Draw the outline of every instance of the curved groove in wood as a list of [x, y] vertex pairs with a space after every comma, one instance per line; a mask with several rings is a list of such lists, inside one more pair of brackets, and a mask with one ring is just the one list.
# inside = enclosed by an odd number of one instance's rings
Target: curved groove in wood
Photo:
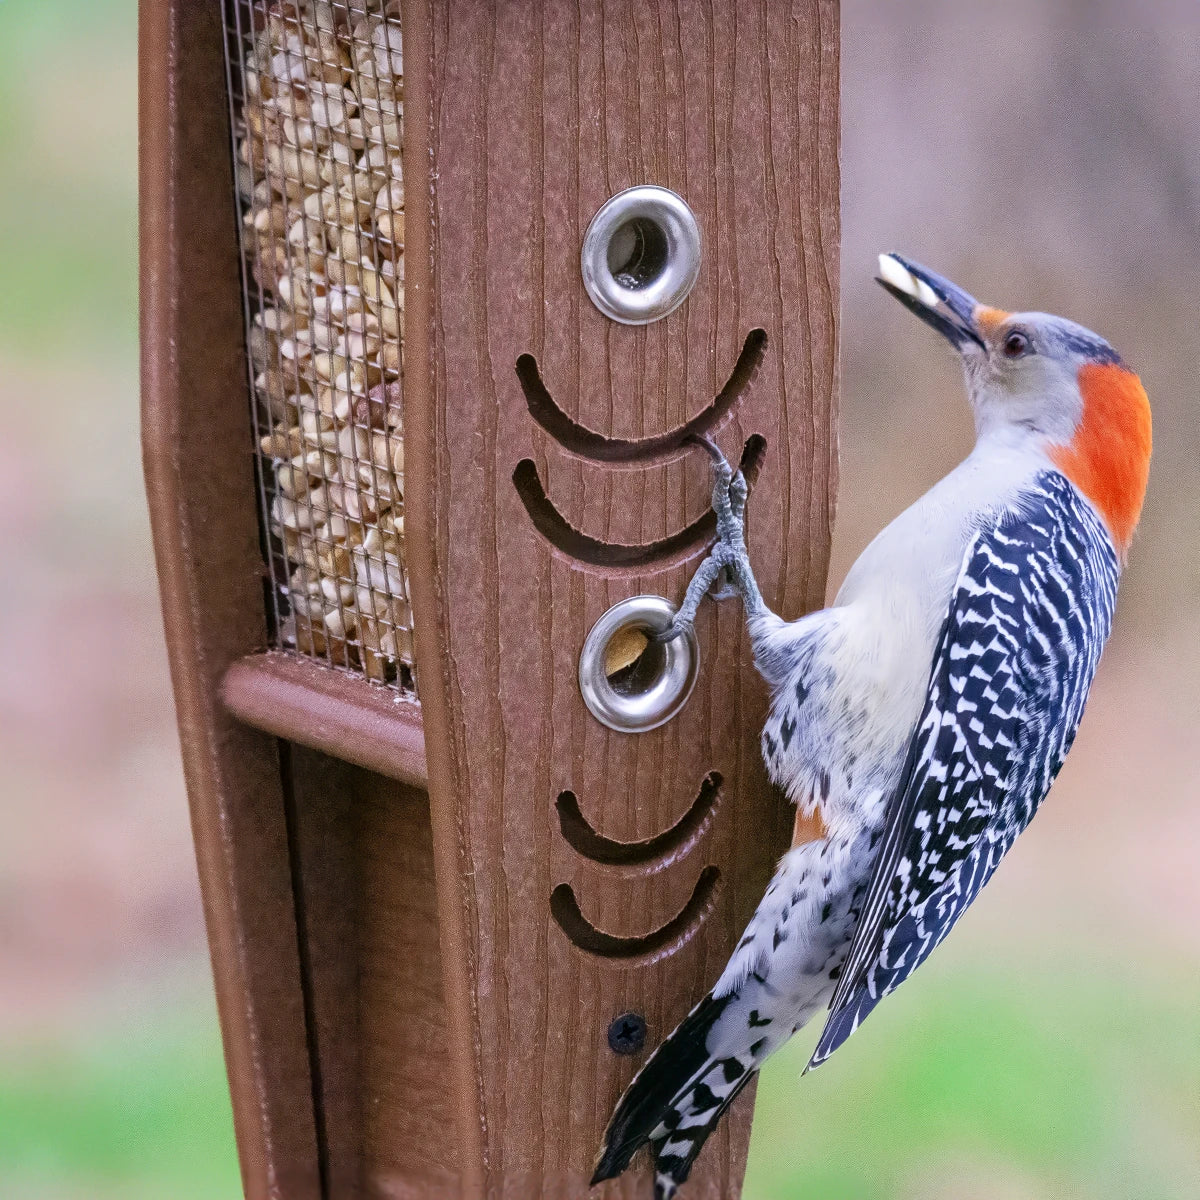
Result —
[[720, 869], [709, 864], [702, 871], [691, 896], [677, 915], [658, 929], [643, 935], [628, 937], [611, 934], [597, 928], [582, 914], [572, 886], [563, 882], [551, 894], [550, 908], [555, 920], [572, 943], [589, 954], [630, 967], [648, 966], [674, 953], [688, 943], [714, 908], [719, 889]]
[[[648, 543], [628, 544], [604, 542], [575, 528], [563, 517], [545, 491], [536, 466], [531, 459], [521, 459], [512, 476], [513, 484], [535, 528], [555, 549], [580, 562], [613, 568], [657, 568], [672, 565], [689, 557], [716, 534], [716, 518], [711, 509], [685, 527], [666, 537]], [[739, 465], [752, 489], [760, 467], [766, 443], [762, 435], [752, 434], [745, 443]]]
[[556, 804], [562, 836], [577, 853], [593, 862], [631, 867], [649, 867], [656, 871], [675, 862], [689, 852], [710, 828], [723, 794], [721, 790], [723, 778], [719, 771], [711, 771], [704, 777], [696, 798], [685, 814], [670, 828], [648, 839], [632, 842], [623, 842], [611, 839], [597, 832], [582, 813], [576, 793], [569, 790], [561, 791]]
[[727, 382], [710, 404], [686, 423], [666, 433], [640, 439], [627, 439], [607, 437], [577, 422], [560, 408], [542, 379], [536, 359], [526, 352], [517, 358], [516, 369], [532, 419], [570, 453], [598, 462], [631, 462], [658, 458], [683, 450], [688, 438], [699, 434], [710, 435], [718, 430], [757, 374], [765, 353], [767, 334], [762, 328], [754, 328], [748, 334]]

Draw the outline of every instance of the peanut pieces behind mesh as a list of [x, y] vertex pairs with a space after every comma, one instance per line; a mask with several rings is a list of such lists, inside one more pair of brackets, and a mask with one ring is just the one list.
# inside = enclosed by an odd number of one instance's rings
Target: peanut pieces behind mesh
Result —
[[248, 335], [266, 476], [271, 484], [267, 520], [285, 561], [272, 564], [287, 611], [280, 633], [285, 644], [404, 688], [412, 688], [412, 621], [404, 559], [404, 464], [399, 385], [404, 324], [404, 194], [401, 149], [403, 121], [403, 52], [397, 0], [279, 0], [256, 11], [243, 71], [237, 169], [249, 273], [263, 298]]

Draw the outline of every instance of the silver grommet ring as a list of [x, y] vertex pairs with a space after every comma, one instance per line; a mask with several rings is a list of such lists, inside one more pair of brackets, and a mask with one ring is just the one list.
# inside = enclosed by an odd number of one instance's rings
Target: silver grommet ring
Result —
[[613, 320], [628, 324], [646, 324], [663, 318], [682, 304], [696, 282], [700, 268], [701, 236], [695, 216], [681, 196], [663, 187], [644, 185], [627, 189], [610, 198], [594, 216], [583, 239], [581, 267], [585, 288], [596, 307]]
[[619, 602], [602, 615], [587, 636], [579, 660], [579, 682], [584, 702], [597, 720], [617, 732], [636, 733], [655, 729], [671, 719], [684, 705], [695, 686], [699, 662], [698, 647], [693, 631], [662, 644], [646, 638], [645, 634], [662, 631], [670, 625], [676, 610], [670, 602], [660, 596], [642, 595]]

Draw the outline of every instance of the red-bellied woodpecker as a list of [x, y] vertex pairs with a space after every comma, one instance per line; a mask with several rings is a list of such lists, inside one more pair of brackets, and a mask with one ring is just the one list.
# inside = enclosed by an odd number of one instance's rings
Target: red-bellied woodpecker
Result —
[[882, 531], [853, 565], [832, 607], [787, 623], [767, 608], [753, 579], [744, 538], [745, 482], [714, 448], [719, 541], [691, 584], [670, 635], [689, 624], [704, 593], [725, 573], [743, 598], [756, 662], [773, 695], [761, 746], [770, 775], [786, 792], [808, 837], [786, 854], [716, 986], [652, 1055], [619, 1102], [607, 1129], [593, 1183], [620, 1174], [643, 1144], [651, 1148], [660, 1200], [673, 1196], [722, 1113], [767, 1058], [826, 1004], [831, 1010], [809, 1066], [820, 1065], [942, 941], [1036, 812], [1070, 748], [1112, 619], [1119, 573], [1142, 506], [1151, 449], [1151, 418], [1145, 390], [1107, 342], [1075, 323], [1042, 313], [1011, 314], [983, 306], [948, 280], [898, 255], [883, 255], [879, 283], [959, 349], [977, 432], [976, 447], [964, 462]]

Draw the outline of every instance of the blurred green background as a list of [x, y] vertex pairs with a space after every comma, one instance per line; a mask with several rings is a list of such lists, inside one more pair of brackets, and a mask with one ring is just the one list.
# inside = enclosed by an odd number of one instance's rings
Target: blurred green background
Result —
[[[1123, 589], [1118, 625], [1073, 756], [1043, 814], [947, 945], [825, 1069], [798, 1079], [811, 1039], [802, 1037], [764, 1072], [746, 1192], [747, 1200], [1182, 1200], [1200, 1195], [1200, 784], [1196, 748], [1200, 692], [1200, 400], [1200, 5], [1178, 3], [969, 6], [942, 0], [895, 5], [848, 0], [843, 5], [844, 173], [842, 478], [832, 586], [876, 529], [966, 453], [971, 431], [954, 364], [942, 345], [869, 282], [877, 250], [896, 248], [938, 268], [990, 303], [1060, 311], [1104, 332], [1141, 371], [1155, 406], [1157, 451], [1146, 514]], [[130, 0], [0, 2], [0, 363], [0, 559], [6, 570], [0, 638], [0, 777], [5, 835], [0, 842], [0, 1195], [10, 1200], [229, 1199], [239, 1191], [142, 496], [137, 441], [135, 4]]]

